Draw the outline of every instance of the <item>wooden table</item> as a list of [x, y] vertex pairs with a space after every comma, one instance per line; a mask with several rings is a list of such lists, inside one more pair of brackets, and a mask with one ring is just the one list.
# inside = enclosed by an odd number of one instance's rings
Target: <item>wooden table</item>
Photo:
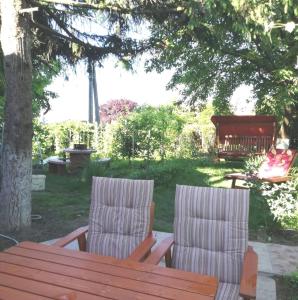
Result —
[[0, 253], [0, 300], [17, 300], [54, 299], [67, 300], [132, 299], [145, 300], [168, 299], [190, 299], [197, 300], [204, 299], [209, 300], [215, 298], [218, 283], [216, 278], [178, 270], [170, 269], [138, 262], [125, 260], [118, 260], [111, 257], [107, 257], [30, 242], [23, 242], [17, 246], [12, 247]]

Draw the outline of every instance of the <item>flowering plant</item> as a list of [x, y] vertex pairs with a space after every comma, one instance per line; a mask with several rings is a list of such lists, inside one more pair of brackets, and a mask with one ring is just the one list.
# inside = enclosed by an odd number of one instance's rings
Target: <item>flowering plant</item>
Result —
[[286, 182], [287, 183], [276, 184], [262, 183], [261, 188], [262, 194], [266, 200], [275, 219], [282, 222], [287, 219], [294, 217], [298, 215], [298, 170], [294, 169], [292, 173], [292, 179]]

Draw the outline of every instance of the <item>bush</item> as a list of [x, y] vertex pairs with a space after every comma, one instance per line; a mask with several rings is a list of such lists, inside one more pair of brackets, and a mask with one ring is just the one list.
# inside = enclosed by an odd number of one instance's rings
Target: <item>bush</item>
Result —
[[47, 125], [36, 122], [33, 148], [35, 157], [39, 156], [39, 152], [45, 155], [61, 154], [65, 148], [71, 147], [75, 144], [82, 143], [87, 144], [87, 147], [95, 149], [98, 155], [102, 157], [127, 158], [128, 159], [137, 158], [146, 160], [172, 158], [176, 157], [181, 158], [188, 158], [197, 157], [202, 148], [209, 149], [214, 132], [214, 127], [210, 120], [211, 111], [209, 107], [198, 116], [195, 112], [185, 111], [181, 108], [170, 105], [157, 107], [145, 106], [136, 109], [128, 115], [120, 117], [110, 123], [98, 125], [85, 122], [69, 121]]
[[[284, 183], [274, 184], [266, 182], [262, 182], [259, 180], [251, 180], [246, 183], [246, 187], [247, 186], [251, 189], [253, 193], [258, 194], [261, 200], [266, 202], [273, 218], [278, 224], [284, 228], [298, 229], [298, 169], [293, 168], [291, 176], [292, 179]], [[245, 172], [249, 174], [256, 174], [261, 164], [265, 158], [264, 156], [253, 156], [248, 159], [245, 163]]]
[[263, 161], [265, 160], [266, 156], [262, 155], [252, 155], [252, 156], [248, 158], [245, 162], [244, 169], [245, 169], [245, 173], [252, 175], [256, 175]]
[[133, 172], [129, 174], [129, 178], [134, 179], [141, 179], [154, 180], [156, 186], [160, 185], [164, 185], [172, 181], [173, 179], [176, 175], [180, 168], [174, 164], [172, 162], [172, 164], [168, 162], [160, 162], [160, 163], [153, 165], [151, 165], [146, 168], [141, 169], [134, 171]]
[[36, 120], [34, 120], [33, 125], [33, 132], [32, 151], [33, 159], [39, 161], [45, 157], [43, 156], [48, 156], [54, 153], [54, 148], [53, 141], [49, 127], [47, 125], [43, 124]]
[[94, 125], [85, 122], [75, 121], [67, 121], [59, 123], [49, 124], [43, 124], [35, 120], [33, 124], [33, 129], [34, 133], [33, 140], [33, 158], [37, 158], [56, 154], [61, 154], [65, 148], [72, 147], [76, 144], [81, 143], [85, 143], [88, 147], [92, 147], [94, 139], [93, 137], [95, 133]]
[[175, 152], [175, 147], [177, 139], [182, 130], [184, 122], [182, 118], [177, 115], [173, 106], [163, 106], [156, 108], [149, 106], [144, 106], [131, 113], [127, 118], [123, 118], [120, 122], [120, 126], [117, 128], [113, 145], [114, 150], [119, 153], [121, 157], [130, 159], [134, 157], [149, 160], [156, 158], [163, 159]]
[[204, 151], [211, 151], [213, 147], [215, 138], [215, 128], [211, 120], [212, 115], [214, 115], [214, 109], [212, 105], [213, 104], [207, 104], [205, 109], [200, 112], [198, 119], [199, 130], [201, 138], [201, 146]]
[[293, 169], [292, 179], [285, 183], [277, 184], [271, 184], [265, 183], [261, 186], [262, 194], [265, 198], [275, 219], [281, 223], [283, 227], [289, 227], [294, 229], [298, 229], [298, 179], [297, 175], [298, 173], [297, 169]]

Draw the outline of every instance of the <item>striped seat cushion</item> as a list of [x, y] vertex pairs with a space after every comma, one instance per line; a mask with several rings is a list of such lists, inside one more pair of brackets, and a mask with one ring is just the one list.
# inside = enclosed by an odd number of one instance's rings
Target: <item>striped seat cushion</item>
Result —
[[178, 186], [176, 190], [174, 232], [173, 266], [179, 269], [200, 273], [217, 277], [221, 282], [235, 284], [239, 284], [244, 253], [247, 248], [248, 232], [249, 190], [244, 190], [200, 187], [184, 186]]
[[154, 182], [151, 180], [135, 180], [121, 179], [97, 177], [93, 177], [91, 201], [88, 236], [87, 241], [87, 251], [102, 255], [113, 256], [120, 259], [127, 258], [138, 245], [145, 239], [149, 232], [150, 222], [150, 208], [152, 203], [153, 191], [153, 186]]
[[236, 284], [231, 284], [227, 283], [219, 282], [218, 290], [217, 291], [216, 300], [238, 300], [243, 298], [241, 297], [239, 297], [239, 290], [240, 286]]

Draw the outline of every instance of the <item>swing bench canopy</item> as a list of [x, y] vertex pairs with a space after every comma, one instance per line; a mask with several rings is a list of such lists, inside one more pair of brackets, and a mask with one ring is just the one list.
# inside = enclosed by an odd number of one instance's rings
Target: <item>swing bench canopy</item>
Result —
[[241, 157], [246, 157], [252, 154], [260, 155], [265, 153], [273, 146], [274, 148], [276, 141], [276, 118], [273, 116], [258, 115], [258, 116], [234, 116], [212, 116], [211, 119], [216, 128], [216, 134], [215, 145], [218, 154], [218, 158]]

